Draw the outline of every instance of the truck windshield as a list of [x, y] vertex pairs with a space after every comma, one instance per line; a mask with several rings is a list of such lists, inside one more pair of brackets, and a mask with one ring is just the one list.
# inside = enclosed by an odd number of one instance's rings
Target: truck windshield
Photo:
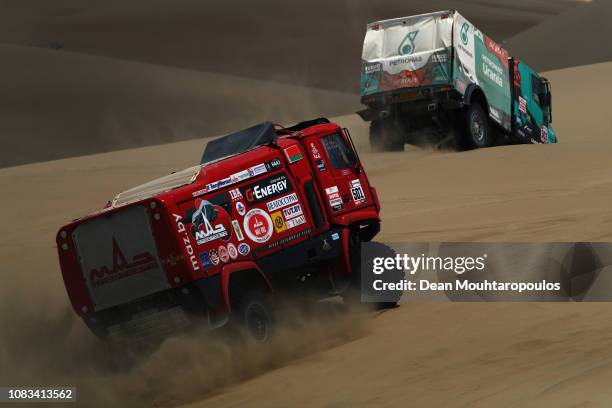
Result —
[[533, 75], [531, 76], [532, 82], [532, 97], [535, 102], [541, 107], [543, 114], [543, 119], [545, 124], [549, 124], [552, 119], [550, 101], [551, 101], [550, 94], [550, 86], [548, 81], [544, 78]]
[[547, 123], [552, 123], [552, 99], [550, 83], [549, 84], [548, 80], [544, 79], [544, 83], [546, 103], [546, 107], [545, 112]]
[[331, 135], [325, 136], [321, 139], [327, 155], [332, 165], [336, 169], [346, 169], [354, 167], [356, 163], [356, 158], [352, 150], [349, 148], [340, 134], [336, 133]]

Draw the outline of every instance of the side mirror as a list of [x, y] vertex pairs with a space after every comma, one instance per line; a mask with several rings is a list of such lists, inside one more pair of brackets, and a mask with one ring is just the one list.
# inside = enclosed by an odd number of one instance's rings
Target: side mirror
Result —
[[353, 167], [354, 167], [358, 173], [361, 171], [361, 167], [359, 157], [354, 143], [348, 128], [344, 128], [342, 129], [349, 143], [349, 148], [351, 156], [351, 161], [355, 162]]

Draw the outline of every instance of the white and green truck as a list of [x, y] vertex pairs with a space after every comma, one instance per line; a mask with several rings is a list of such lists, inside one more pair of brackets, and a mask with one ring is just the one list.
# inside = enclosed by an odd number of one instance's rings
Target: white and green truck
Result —
[[370, 144], [374, 151], [402, 151], [405, 143], [418, 145], [424, 141], [437, 143], [452, 138], [460, 147], [475, 148], [491, 146], [501, 141], [529, 143], [556, 143], [557, 139], [552, 127], [551, 92], [549, 82], [523, 62], [510, 56], [508, 52], [456, 11], [452, 10], [375, 22], [368, 24], [363, 46], [360, 83], [361, 101], [367, 108], [357, 113], [366, 121], [370, 122]]

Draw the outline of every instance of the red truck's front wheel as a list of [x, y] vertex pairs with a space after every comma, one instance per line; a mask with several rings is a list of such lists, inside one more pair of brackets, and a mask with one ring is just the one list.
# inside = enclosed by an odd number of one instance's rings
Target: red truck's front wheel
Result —
[[394, 249], [385, 244], [377, 242], [361, 242], [357, 234], [353, 234], [350, 243], [351, 261], [352, 267], [351, 278], [351, 284], [342, 295], [344, 301], [348, 304], [366, 302], [372, 304], [376, 307], [382, 309], [386, 309], [396, 307], [402, 295], [402, 291], [376, 291], [373, 287], [373, 281], [376, 279], [389, 283], [396, 283], [404, 279], [404, 270], [400, 271], [394, 270], [385, 272], [383, 275], [373, 275], [372, 270], [373, 259], [377, 257], [390, 258], [395, 258], [396, 254]]

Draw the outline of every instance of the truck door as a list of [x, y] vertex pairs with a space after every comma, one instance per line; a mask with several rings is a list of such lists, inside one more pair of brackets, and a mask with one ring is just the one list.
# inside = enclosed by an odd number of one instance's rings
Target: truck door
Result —
[[317, 179], [322, 189], [327, 212], [332, 216], [373, 204], [372, 198], [367, 180], [351, 144], [346, 134], [339, 129], [335, 133], [323, 135], [318, 134], [305, 138], [307, 154], [316, 174]]
[[525, 142], [530, 143], [556, 143], [556, 135], [551, 125], [552, 119], [550, 86], [547, 80], [541, 77], [532, 69], [527, 65], [515, 59], [514, 69], [513, 114], [517, 136]]

